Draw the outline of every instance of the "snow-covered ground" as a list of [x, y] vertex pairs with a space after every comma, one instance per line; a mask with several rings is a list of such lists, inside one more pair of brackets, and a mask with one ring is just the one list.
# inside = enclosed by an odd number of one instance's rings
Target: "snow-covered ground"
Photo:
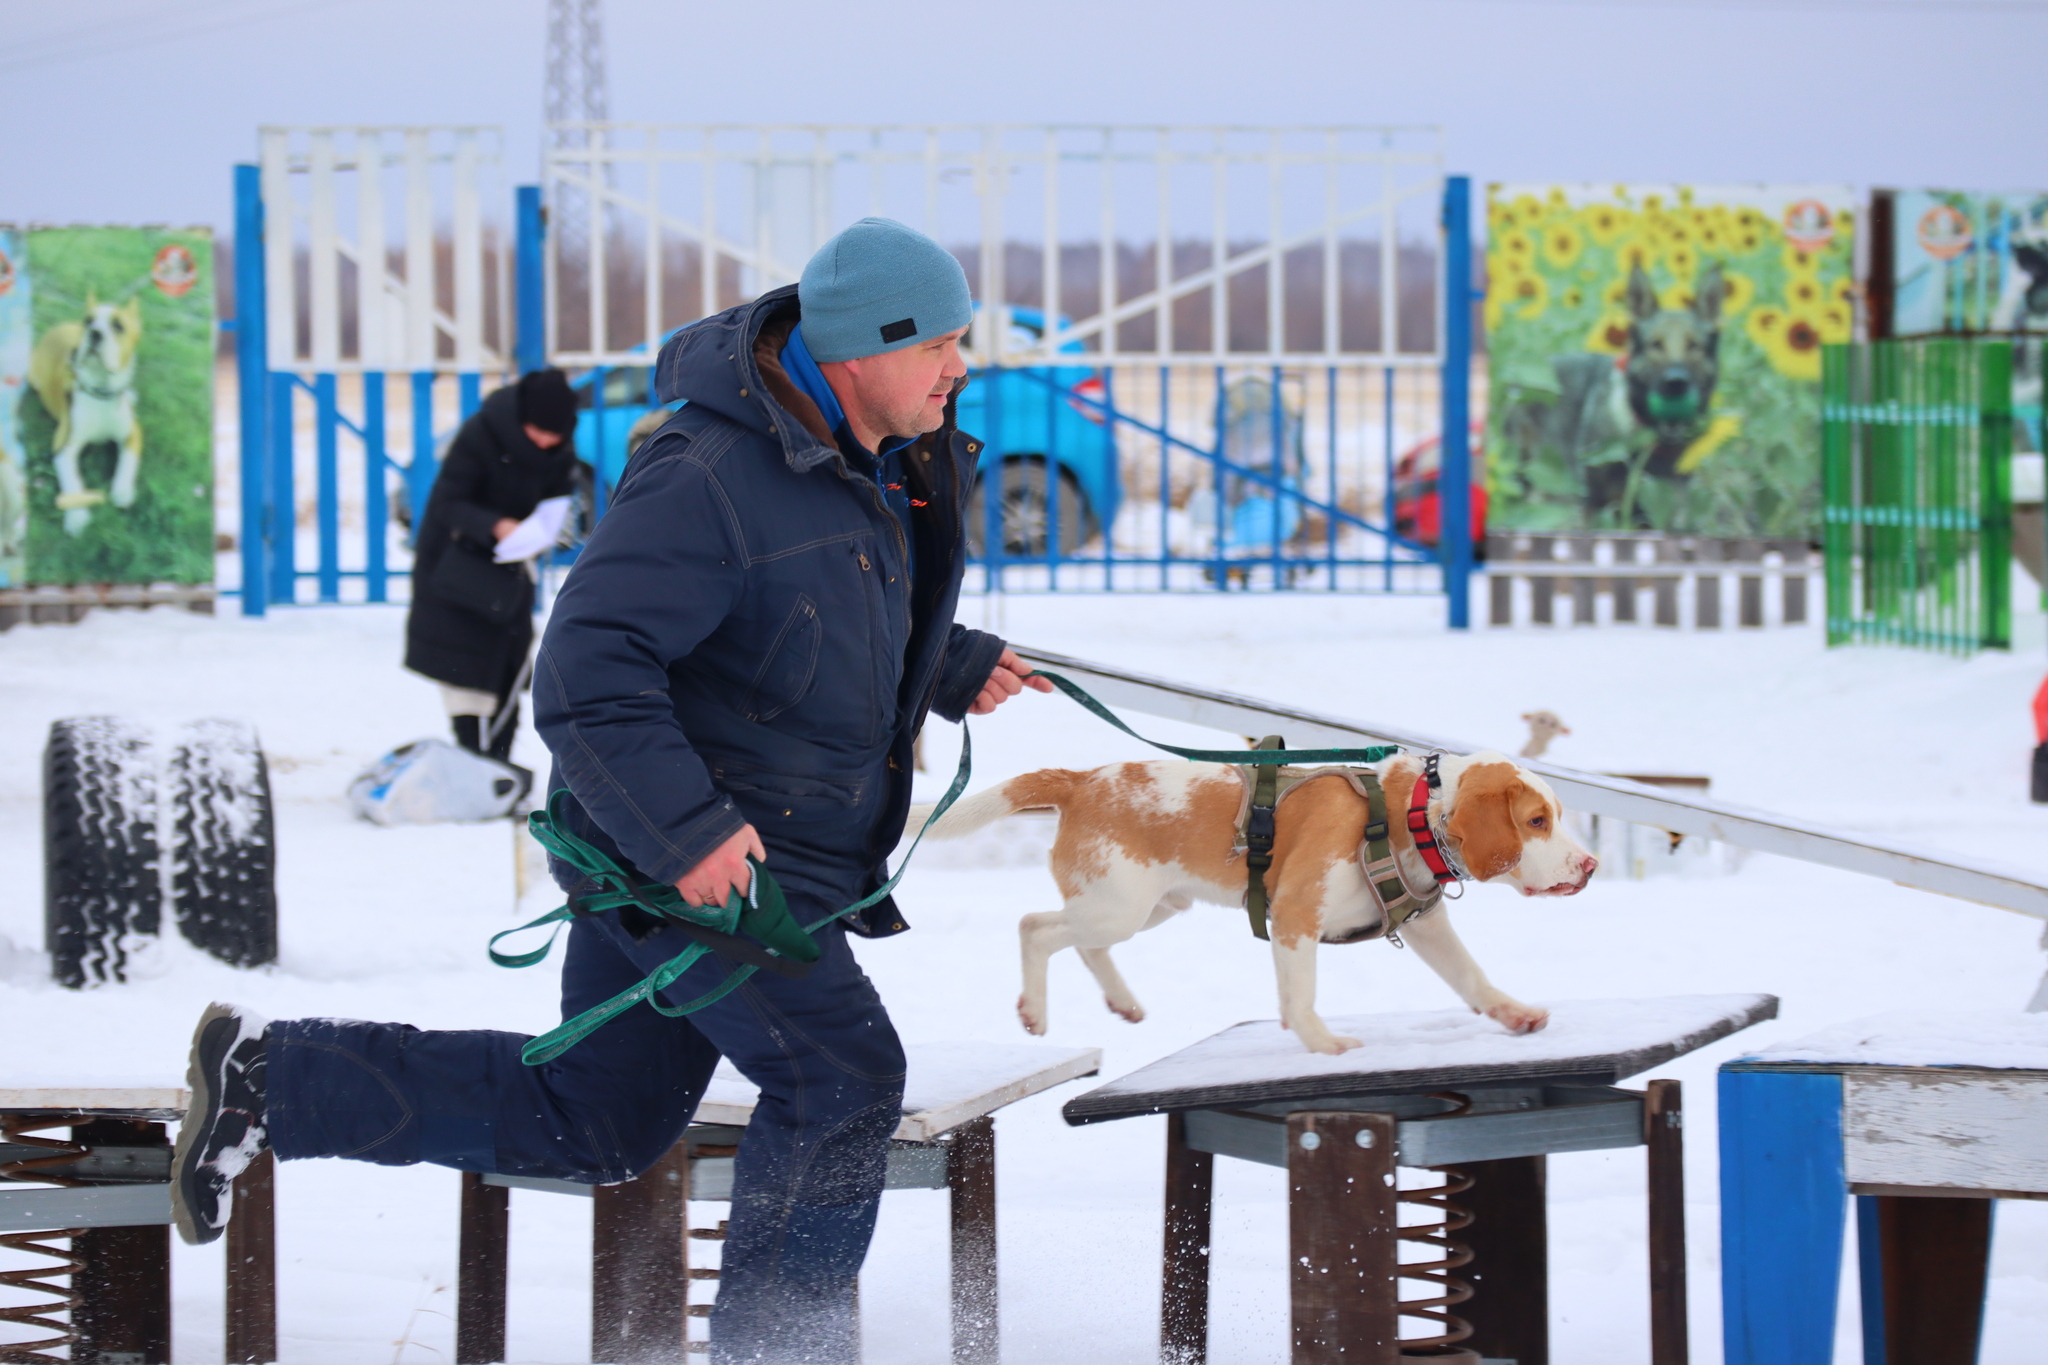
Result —
[[[114, 613], [0, 634], [0, 1039], [0, 1084], [178, 1083], [189, 1024], [209, 998], [233, 999], [274, 1015], [326, 1014], [538, 1032], [555, 1020], [552, 969], [493, 970], [482, 953], [486, 935], [514, 922], [514, 844], [507, 825], [385, 830], [352, 819], [341, 798], [349, 778], [391, 745], [443, 729], [433, 688], [399, 670], [401, 608], [285, 609], [266, 621]], [[1622, 630], [1445, 634], [1435, 601], [1262, 596], [971, 598], [962, 619], [1049, 649], [1390, 725], [1514, 749], [1525, 709], [1553, 708], [1574, 728], [1548, 756], [1570, 767], [1711, 773], [1717, 796], [2048, 872], [2048, 809], [2025, 803], [2026, 700], [2041, 676], [2039, 657], [1955, 659], [1872, 649], [1828, 651], [1811, 631], [1696, 635]], [[1455, 910], [1461, 933], [1503, 988], [1535, 1001], [1754, 991], [1782, 996], [1783, 1017], [1658, 1071], [1686, 1082], [1694, 1350], [1703, 1361], [1719, 1354], [1713, 1068], [1725, 1058], [1885, 1009], [2019, 1009], [2045, 967], [2034, 920], [1761, 855], [1726, 878], [1594, 883], [1571, 901], [1529, 901], [1481, 887]], [[274, 971], [234, 972], [169, 941], [146, 954], [130, 985], [73, 994], [48, 983], [41, 944], [39, 753], [52, 718], [109, 712], [170, 725], [206, 715], [248, 719], [264, 736], [278, 797], [283, 958]], [[1157, 1119], [1068, 1128], [1057, 1115], [1075, 1085], [1007, 1109], [998, 1121], [1004, 1351], [1008, 1361], [1149, 1362], [1156, 1358], [1162, 1132]], [[279, 1172], [282, 1353], [289, 1363], [450, 1359], [457, 1178], [444, 1170], [309, 1161]], [[907, 1039], [1017, 1041], [1015, 917], [1055, 905], [1039, 827], [1023, 822], [922, 854], [901, 895], [915, 932], [859, 949]], [[1273, 1015], [1271, 970], [1238, 911], [1202, 907], [1117, 953], [1150, 1018], [1134, 1027], [1111, 1017], [1071, 955], [1055, 960], [1050, 1044], [1104, 1048], [1104, 1076], [1117, 1076], [1240, 1021]], [[1618, 1363], [1647, 1359], [1641, 1151], [1563, 1155], [1550, 1164], [1555, 1359]], [[1221, 1365], [1285, 1359], [1284, 1194], [1279, 1170], [1219, 1161], [1212, 1358]], [[947, 1339], [945, 1195], [907, 1190], [888, 1194], [862, 1292], [870, 1363], [941, 1362]], [[524, 1192], [513, 1199], [511, 1354], [518, 1362], [588, 1360], [588, 1201]], [[978, 784], [1043, 764], [1082, 766], [1149, 753], [1061, 699], [1029, 695], [975, 726]], [[2034, 1361], [2048, 1332], [2048, 1204], [2002, 1203], [1983, 1361]], [[1413, 955], [1370, 944], [1325, 951], [1321, 1006], [1331, 1015], [1456, 1004]], [[176, 1357], [187, 1365], [221, 1359], [221, 1250], [175, 1248]], [[926, 739], [932, 796], [954, 763], [957, 730], [935, 723]], [[1144, 733], [1215, 742], [1214, 734], [1134, 716]], [[1843, 1313], [1837, 1360], [1859, 1359], [1854, 1312]]]

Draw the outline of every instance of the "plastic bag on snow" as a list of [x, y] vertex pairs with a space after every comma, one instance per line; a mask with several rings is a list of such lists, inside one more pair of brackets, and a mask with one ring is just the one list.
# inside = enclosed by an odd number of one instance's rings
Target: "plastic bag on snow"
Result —
[[351, 784], [348, 793], [352, 808], [362, 817], [383, 826], [486, 820], [506, 817], [521, 809], [534, 779], [531, 771], [430, 737], [401, 746], [385, 755]]

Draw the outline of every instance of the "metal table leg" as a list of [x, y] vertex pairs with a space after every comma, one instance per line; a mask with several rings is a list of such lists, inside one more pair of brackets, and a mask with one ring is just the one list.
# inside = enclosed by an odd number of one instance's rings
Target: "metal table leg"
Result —
[[1520, 1365], [1549, 1365], [1547, 1246], [1547, 1158], [1539, 1155], [1464, 1162], [1459, 1166], [1475, 1183], [1457, 1198], [1475, 1220], [1456, 1236], [1474, 1254], [1470, 1269], [1463, 1272], [1474, 1288], [1474, 1297], [1455, 1311], [1473, 1327], [1473, 1334], [1460, 1344], [1484, 1358], [1515, 1360]]
[[1204, 1365], [1207, 1359], [1210, 1247], [1212, 1221], [1214, 1154], [1187, 1146], [1185, 1115], [1176, 1113], [1167, 1117], [1164, 1262], [1162, 1288], [1160, 1357], [1163, 1365]]
[[231, 1216], [226, 1232], [226, 1325], [225, 1358], [229, 1365], [265, 1365], [278, 1359], [277, 1334], [274, 1188], [275, 1158], [267, 1151], [259, 1155], [236, 1181]]
[[1684, 1191], [1682, 1084], [1674, 1080], [1654, 1080], [1647, 1084], [1644, 1105], [1644, 1134], [1648, 1160], [1648, 1232], [1650, 1269], [1651, 1365], [1686, 1365], [1689, 1359]]
[[946, 1176], [951, 1205], [952, 1306], [952, 1359], [955, 1365], [996, 1365], [1000, 1360], [994, 1128], [993, 1116], [982, 1116], [958, 1127], [950, 1136]]
[[1994, 1201], [1988, 1198], [1872, 1195], [1857, 1198], [1866, 1359], [1903, 1365], [1976, 1365], [1988, 1276]]
[[1399, 1365], [1395, 1188], [1395, 1120], [1388, 1114], [1298, 1110], [1286, 1118], [1290, 1222], [1289, 1257], [1293, 1365]]
[[[74, 1361], [121, 1360], [128, 1365], [169, 1365], [171, 1316], [168, 1225], [104, 1227], [81, 1230], [71, 1239], [72, 1256], [80, 1265], [71, 1278], [77, 1301], [71, 1316], [76, 1339], [70, 1350]], [[102, 1119], [72, 1127], [73, 1142], [92, 1148], [168, 1146], [164, 1124], [117, 1119]]]
[[479, 1174], [465, 1171], [461, 1176], [456, 1321], [456, 1365], [491, 1365], [506, 1359], [507, 1282], [510, 1188], [485, 1183]]
[[592, 1359], [614, 1365], [668, 1365], [685, 1359], [687, 1296], [685, 1225], [688, 1169], [688, 1143], [680, 1142], [635, 1181], [593, 1188]]

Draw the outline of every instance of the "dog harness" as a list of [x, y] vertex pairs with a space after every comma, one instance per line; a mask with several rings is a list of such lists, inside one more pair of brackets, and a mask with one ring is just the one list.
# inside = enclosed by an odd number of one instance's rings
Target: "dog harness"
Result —
[[[1428, 822], [1427, 807], [1430, 795], [1441, 787], [1437, 755], [1429, 755], [1406, 814], [1406, 824], [1434, 881], [1423, 888], [1409, 884], [1391, 843], [1386, 796], [1378, 775], [1373, 769], [1347, 766], [1295, 767], [1280, 765], [1236, 765], [1247, 794], [1238, 829], [1247, 864], [1247, 911], [1252, 933], [1260, 940], [1270, 939], [1268, 916], [1270, 900], [1265, 878], [1271, 866], [1279, 805], [1304, 783], [1327, 776], [1342, 776], [1369, 804], [1357, 856], [1381, 915], [1378, 925], [1343, 942], [1382, 937], [1402, 947], [1398, 931], [1404, 924], [1433, 910], [1444, 899], [1444, 886], [1461, 880], [1447, 845], [1437, 839]], [[1267, 736], [1254, 746], [1257, 751], [1285, 750], [1280, 736]]]

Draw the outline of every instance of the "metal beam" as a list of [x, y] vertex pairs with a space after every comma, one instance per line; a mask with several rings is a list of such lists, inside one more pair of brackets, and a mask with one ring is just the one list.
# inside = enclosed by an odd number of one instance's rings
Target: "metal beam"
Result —
[[[1551, 784], [1567, 807], [1890, 880], [1903, 885], [2048, 920], [2048, 884], [2037, 874], [1905, 845], [1770, 812], [1677, 794], [1617, 777], [1579, 771], [1531, 759], [1518, 760]], [[1253, 698], [1199, 688], [1017, 645], [1019, 656], [1072, 678], [1107, 704], [1236, 734], [1255, 735], [1282, 731], [1295, 747], [1395, 743], [1407, 748], [1463, 753], [1486, 747], [1345, 718], [1332, 717]]]

